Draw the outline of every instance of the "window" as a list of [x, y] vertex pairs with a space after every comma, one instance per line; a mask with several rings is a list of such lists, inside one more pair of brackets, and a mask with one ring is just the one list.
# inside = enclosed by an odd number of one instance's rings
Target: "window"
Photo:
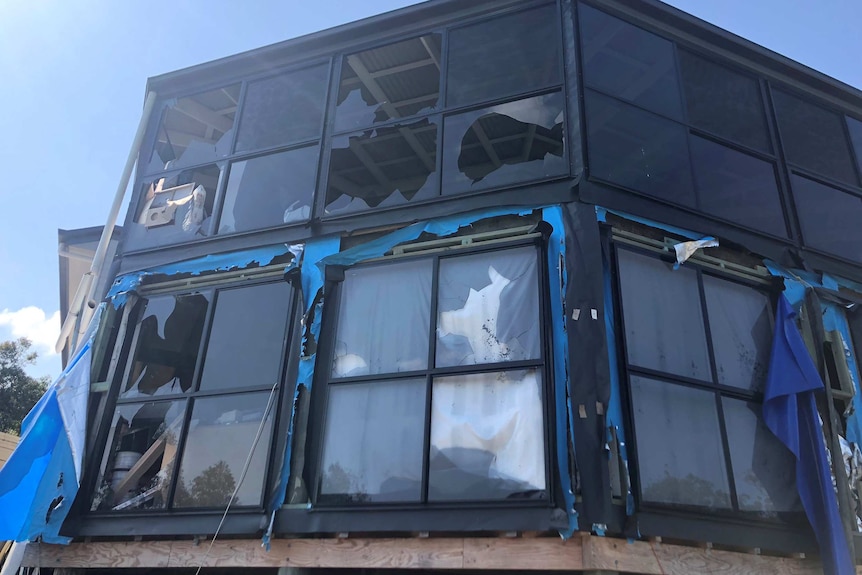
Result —
[[862, 197], [853, 194], [795, 174], [790, 178], [804, 242], [809, 247], [853, 261], [862, 263], [862, 228], [859, 224], [862, 213]]
[[548, 499], [544, 412], [544, 338], [542, 326], [539, 250], [534, 244], [506, 249], [424, 257], [358, 266], [345, 272], [334, 330], [334, 349], [329, 370], [316, 497], [319, 503], [432, 503], [436, 502]]
[[766, 376], [772, 336], [772, 307], [767, 294], [752, 286], [709, 274], [689, 264], [677, 270], [653, 255], [620, 248], [616, 252], [622, 320], [641, 503], [642, 507], [673, 507], [745, 514], [772, 519], [800, 509], [795, 487], [793, 455], [769, 432], [762, 420], [762, 391]]
[[[270, 401], [273, 388], [280, 386], [292, 298], [290, 287], [284, 281], [172, 295], [155, 295], [146, 300], [114, 411], [91, 510], [110, 512], [188, 508], [224, 508], [238, 485], [247, 456], [252, 451], [251, 464], [232, 504], [238, 507], [257, 507], [261, 505], [275, 410]], [[262, 431], [258, 443], [253, 443], [259, 427]]]

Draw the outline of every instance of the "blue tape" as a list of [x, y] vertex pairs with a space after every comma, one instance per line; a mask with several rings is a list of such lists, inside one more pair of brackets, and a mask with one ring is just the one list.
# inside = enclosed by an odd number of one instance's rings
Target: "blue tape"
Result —
[[[844, 351], [853, 385], [856, 392], [852, 398], [853, 412], [846, 417], [846, 439], [858, 445], [862, 440], [862, 422], [858, 416], [862, 411], [862, 390], [860, 390], [858, 366], [852, 352], [845, 346]], [[837, 304], [830, 302], [823, 302], [822, 306], [824, 310], [823, 318], [824, 328], [828, 331], [836, 330], [841, 334], [844, 345], [849, 345], [852, 340], [849, 326], [843, 309]]]
[[672, 226], [637, 216], [599, 206], [595, 206], [597, 221], [604, 223], [607, 218], [607, 213], [611, 213], [627, 220], [643, 224], [654, 228], [659, 229], [694, 240], [703, 238], [704, 234]]

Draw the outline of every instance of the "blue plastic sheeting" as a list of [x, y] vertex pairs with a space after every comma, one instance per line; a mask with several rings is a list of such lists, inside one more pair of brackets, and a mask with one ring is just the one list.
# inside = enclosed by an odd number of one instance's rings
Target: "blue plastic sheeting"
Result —
[[[850, 377], [856, 392], [852, 398], [853, 412], [846, 417], [846, 437], [849, 441], [858, 445], [862, 445], [862, 422], [858, 416], [862, 411], [862, 390], [860, 390], [858, 366], [854, 357], [848, 348], [844, 346], [844, 354], [848, 365]], [[837, 304], [830, 302], [821, 302], [823, 310], [823, 323], [826, 331], [837, 330], [841, 335], [845, 346], [849, 346], [852, 339], [849, 326], [843, 309]]]
[[643, 224], [654, 228], [659, 229], [693, 240], [698, 240], [704, 237], [704, 233], [698, 233], [668, 225], [644, 218], [610, 209], [604, 208], [600, 206], [595, 206], [598, 222], [606, 222], [606, 217], [607, 213], [611, 213], [627, 220]]
[[824, 386], [793, 320], [796, 314], [787, 298], [781, 296], [779, 302], [769, 370], [764, 397], [763, 411], [765, 422], [769, 428], [790, 450], [796, 458], [796, 479], [801, 501], [818, 541], [825, 574], [830, 575], [850, 575], [856, 572], [843, 530], [815, 401], [814, 393], [823, 390]]
[[68, 544], [71, 539], [59, 535], [59, 531], [71, 507], [79, 488], [90, 379], [91, 350], [88, 342], [23, 420], [19, 444], [0, 472], [0, 540], [33, 541], [40, 537], [44, 542]]

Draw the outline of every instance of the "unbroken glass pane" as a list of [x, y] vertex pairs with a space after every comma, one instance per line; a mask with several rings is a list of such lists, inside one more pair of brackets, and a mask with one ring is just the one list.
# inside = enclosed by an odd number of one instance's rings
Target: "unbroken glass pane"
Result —
[[844, 118], [839, 114], [803, 100], [783, 91], [774, 89], [773, 98], [782, 144], [787, 161], [842, 182], [859, 185], [844, 127]]
[[192, 389], [202, 332], [209, 302], [205, 295], [197, 293], [188, 295], [158, 296], [150, 298], [139, 324], [137, 347], [127, 381], [120, 394], [122, 399], [184, 393]]
[[540, 373], [532, 369], [436, 378], [433, 384], [428, 498], [432, 501], [510, 499], [545, 497], [544, 425]]
[[720, 217], [754, 229], [786, 237], [786, 227], [773, 164], [706, 139], [690, 135], [690, 145], [700, 211]]
[[846, 117], [849, 132], [851, 140], [855, 153], [856, 163], [860, 173], [862, 173], [862, 122], [853, 118]]
[[432, 265], [431, 260], [425, 259], [400, 263], [361, 267], [347, 270], [342, 287], [341, 302], [336, 331], [335, 354], [332, 366], [332, 377], [341, 377], [420, 370], [427, 367], [429, 338]]
[[635, 376], [631, 376], [632, 401], [638, 457], [638, 466], [642, 501], [651, 503], [687, 505], [719, 509], [731, 509], [730, 494], [714, 393]]
[[200, 390], [211, 390], [253, 386], [271, 386], [280, 379], [286, 326], [291, 302], [291, 288], [285, 281], [244, 288], [220, 290], [217, 296], [200, 386]]
[[485, 21], [477, 24], [452, 30], [449, 36], [447, 103], [449, 107], [458, 106], [490, 100], [525, 92], [561, 83], [559, 47], [561, 43], [555, 5], [550, 5]]
[[138, 509], [162, 509], [166, 507], [179, 439], [182, 435], [186, 400], [125, 404], [117, 406], [113, 419], [100, 478], [91, 506], [92, 511], [116, 511]]
[[633, 365], [708, 381], [712, 379], [696, 272], [692, 269], [682, 268], [673, 270], [671, 265], [655, 258], [638, 254], [625, 250], [618, 250], [620, 286], [621, 290], [628, 362]]
[[862, 261], [862, 198], [796, 175], [791, 175], [791, 184], [799, 218], [804, 242], [807, 246], [858, 262]]
[[254, 441], [265, 414], [269, 392], [195, 399], [192, 411], [174, 499], [174, 507], [224, 507], [229, 501], [242, 475], [242, 470], [250, 452], [252, 453], [250, 464], [232, 505], [237, 506], [260, 506], [266, 473], [274, 408], [270, 410], [263, 425], [263, 430], [256, 445]]
[[795, 480], [795, 460], [792, 454], [765, 425], [762, 416], [762, 404], [726, 398], [722, 400], [736, 491], [740, 510], [754, 512], [766, 516], [774, 516], [777, 512], [802, 511]]
[[327, 409], [321, 470], [320, 492], [321, 500], [344, 502], [418, 501], [421, 497], [426, 389], [425, 378], [376, 382], [368, 384], [330, 385]]
[[434, 33], [346, 56], [343, 60], [335, 119], [335, 131], [341, 131], [362, 128], [384, 121], [407, 117], [437, 108], [439, 95], [441, 47], [441, 34]]
[[320, 137], [327, 87], [329, 65], [321, 65], [249, 83], [246, 93], [240, 119], [236, 150], [241, 151], [261, 149]]
[[442, 259], [440, 263], [439, 277], [436, 367], [442, 367], [534, 359], [540, 357], [540, 320], [537, 273], [537, 251], [532, 247]]
[[568, 173], [568, 160], [565, 150], [564, 123], [565, 118], [563, 96], [559, 92], [503, 104], [446, 118], [444, 131], [443, 174], [443, 194], [452, 194], [558, 176]]
[[688, 207], [695, 207], [695, 203], [688, 148], [686, 129], [680, 125], [591, 91], [586, 90], [586, 116], [588, 132], [588, 156], [590, 173], [594, 177], [668, 201]]
[[210, 162], [229, 154], [240, 87], [239, 83], [203, 93], [177, 99], [164, 107], [157, 133], [153, 151], [143, 170], [147, 174]]
[[770, 311], [770, 302], [765, 294], [754, 289], [732, 282], [704, 275], [703, 282], [718, 378], [718, 383], [762, 392], [768, 370], [773, 328]]
[[583, 74], [586, 85], [597, 89], [650, 110], [678, 120], [682, 120], [682, 107], [677, 78], [673, 44], [669, 41], [584, 4], [580, 2], [578, 9], [581, 31]]
[[224, 204], [217, 233], [222, 234], [252, 230], [308, 221], [310, 217], [317, 171], [319, 146], [315, 145], [276, 154], [236, 162], [231, 165], [225, 193]]
[[436, 170], [437, 124], [429, 118], [408, 124], [398, 124], [347, 136], [333, 137], [325, 210], [326, 214], [361, 211], [370, 208], [385, 207], [432, 198], [438, 196]]

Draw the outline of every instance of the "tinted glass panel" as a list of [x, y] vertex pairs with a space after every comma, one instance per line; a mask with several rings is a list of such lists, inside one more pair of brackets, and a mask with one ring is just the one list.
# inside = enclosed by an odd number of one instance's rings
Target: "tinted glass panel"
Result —
[[195, 368], [208, 304], [207, 296], [198, 294], [154, 297], [149, 300], [139, 325], [137, 348], [128, 379], [120, 394], [121, 398], [147, 397], [188, 392], [192, 388]]
[[805, 101], [779, 90], [773, 90], [773, 100], [780, 130], [782, 144], [786, 155], [787, 161], [837, 180], [855, 185], [859, 184], [855, 171], [844, 127], [844, 120], [841, 115]]
[[862, 200], [858, 197], [818, 183], [802, 177], [794, 175], [791, 179], [793, 191], [805, 244], [816, 249], [862, 263]]
[[433, 383], [429, 483], [429, 500], [477, 500], [539, 497], [544, 496], [545, 476], [541, 383], [538, 370], [487, 373], [437, 378]]
[[847, 117], [847, 122], [848, 128], [855, 154], [857, 166], [859, 170], [862, 174], [862, 122], [853, 118]]
[[438, 367], [532, 359], [540, 357], [539, 308], [536, 249], [529, 247], [520, 249], [473, 255], [441, 260], [439, 272], [438, 310], [436, 361]]
[[564, 126], [564, 105], [562, 93], [556, 93], [499, 105], [446, 118], [443, 169], [443, 194], [451, 194], [568, 174], [568, 161], [565, 151]]
[[632, 376], [631, 381], [632, 398], [642, 499], [646, 502], [700, 506], [711, 508], [731, 508], [731, 501], [719, 426], [715, 395], [709, 392], [640, 377]]
[[682, 126], [593, 92], [586, 91], [589, 167], [592, 176], [675, 203], [691, 207], [695, 206], [686, 130]]
[[769, 300], [764, 293], [739, 284], [703, 275], [704, 289], [719, 383], [762, 392], [768, 370], [773, 329], [772, 325]]
[[376, 207], [384, 207], [432, 198], [438, 196], [436, 171], [437, 124], [428, 118], [414, 123], [390, 126], [353, 135], [333, 137], [325, 212], [329, 214], [360, 211]]
[[222, 234], [270, 227], [307, 221], [310, 217], [317, 171], [319, 147], [317, 145], [238, 162], [231, 164], [218, 232]]
[[764, 114], [760, 90], [757, 80], [680, 49], [679, 54], [681, 73], [686, 100], [689, 122], [696, 127], [750, 147], [767, 152], [772, 150]]
[[539, 88], [560, 83], [559, 28], [556, 15], [556, 5], [547, 6], [510, 15], [450, 31], [449, 38], [449, 59], [447, 93], [447, 105], [451, 107], [494, 99], [513, 94], [526, 92]]
[[260, 438], [255, 446], [255, 437], [265, 414], [269, 392], [196, 399], [193, 407], [174, 500], [174, 507], [223, 507], [228, 503], [242, 476], [242, 471], [249, 453], [254, 448], [249, 467], [233, 502], [234, 506], [260, 506], [267, 465], [267, 455], [269, 448], [273, 409], [267, 415]]
[[623, 305], [626, 345], [630, 364], [708, 381], [712, 380], [696, 272], [691, 269], [682, 268], [673, 270], [671, 265], [654, 258], [637, 254], [624, 250], [618, 250], [620, 284]]
[[280, 370], [287, 319], [291, 302], [291, 289], [285, 281], [246, 288], [220, 290], [217, 297], [200, 387], [201, 391], [253, 386], [271, 386], [280, 379]]
[[92, 511], [117, 511], [139, 509], [161, 509], [166, 508], [179, 438], [182, 434], [186, 400], [178, 401], [135, 403], [118, 406], [114, 414], [100, 478], [91, 506]]
[[418, 379], [375, 382], [371, 384], [331, 385], [329, 391], [322, 460], [321, 499], [349, 502], [416, 501], [420, 499], [422, 478], [426, 385], [423, 377]]
[[786, 228], [773, 164], [702, 138], [690, 135], [690, 147], [695, 176], [699, 206], [702, 211], [755, 229], [786, 237]]
[[244, 101], [236, 147], [237, 151], [267, 148], [287, 143], [318, 138], [321, 132], [323, 111], [326, 98], [328, 66], [323, 65], [289, 73], [267, 79], [249, 83]]
[[333, 377], [346, 377], [370, 374], [400, 372], [424, 369], [427, 365], [430, 328], [430, 316], [432, 261], [427, 259], [386, 265], [368, 266], [347, 270], [343, 281], [332, 372]]
[[441, 34], [429, 34], [424, 36], [346, 56], [343, 61], [335, 120], [335, 130], [340, 131], [366, 127], [379, 122], [411, 116], [417, 113], [437, 109], [439, 95], [441, 47]]
[[205, 163], [229, 155], [235, 115], [240, 91], [240, 84], [233, 85], [203, 93], [181, 98], [164, 107], [157, 133], [153, 151], [143, 171], [147, 173], [152, 173]]
[[578, 4], [578, 10], [581, 33], [583, 72], [585, 84], [658, 113], [682, 120], [682, 110], [680, 93], [676, 78], [676, 67], [672, 43], [664, 39], [583, 4]]

